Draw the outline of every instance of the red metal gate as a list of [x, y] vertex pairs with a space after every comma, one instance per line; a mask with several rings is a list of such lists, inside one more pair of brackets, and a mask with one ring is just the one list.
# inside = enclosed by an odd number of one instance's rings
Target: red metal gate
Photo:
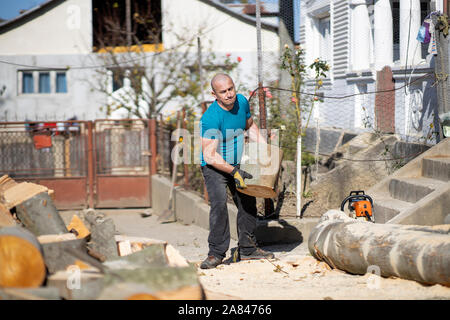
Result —
[[55, 191], [55, 204], [58, 209], [76, 209], [90, 207], [102, 208], [113, 207], [151, 207], [151, 174], [156, 172], [155, 162], [151, 157], [151, 147], [155, 149], [155, 120], [132, 119], [132, 120], [63, 121], [59, 122], [16, 122], [0, 123], [0, 176], [6, 174], [18, 182], [27, 181], [41, 184]]
[[94, 206], [100, 208], [111, 207], [146, 207], [151, 206], [151, 178], [150, 171], [151, 169], [149, 129], [149, 120], [96, 120], [95, 125], [94, 143], [96, 152], [94, 156], [95, 162], [95, 179], [94, 186], [95, 202]]

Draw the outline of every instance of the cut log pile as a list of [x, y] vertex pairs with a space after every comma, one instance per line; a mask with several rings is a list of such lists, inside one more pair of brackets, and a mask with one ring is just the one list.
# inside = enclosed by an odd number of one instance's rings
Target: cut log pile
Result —
[[18, 183], [6, 175], [0, 178], [0, 299], [22, 299], [31, 300], [54, 299], [185, 299], [193, 300], [204, 299], [204, 293], [197, 276], [196, 267], [188, 263], [173, 246], [164, 241], [140, 237], [133, 237], [117, 234], [114, 222], [103, 214], [92, 209], [84, 210], [74, 216], [67, 227], [53, 203], [53, 191], [41, 185], [25, 182]]

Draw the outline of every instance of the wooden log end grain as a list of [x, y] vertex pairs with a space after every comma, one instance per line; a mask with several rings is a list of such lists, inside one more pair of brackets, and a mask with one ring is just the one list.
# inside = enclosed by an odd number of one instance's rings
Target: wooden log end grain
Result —
[[36, 239], [24, 229], [16, 227], [12, 228], [9, 227], [0, 229], [0, 287], [31, 288], [40, 286], [44, 282], [46, 275], [46, 269], [44, 259], [38, 243]]
[[86, 238], [90, 235], [90, 231], [80, 218], [76, 215], [74, 215], [71, 221], [67, 227], [67, 228], [71, 233], [73, 229], [78, 239]]
[[277, 197], [277, 193], [275, 189], [271, 187], [259, 185], [252, 185], [247, 184], [247, 188], [243, 189], [238, 189], [236, 190], [240, 192], [251, 196], [262, 198], [275, 198]]
[[127, 300], [161, 300], [158, 298], [154, 295], [147, 293], [135, 293], [137, 294], [133, 294], [126, 299]]
[[0, 202], [0, 227], [13, 226], [14, 226], [17, 224], [12, 214], [10, 213], [9, 209]]
[[17, 183], [7, 175], [2, 175], [4, 176], [0, 177], [0, 193], [1, 195], [4, 191], [13, 187], [16, 185], [17, 185]]

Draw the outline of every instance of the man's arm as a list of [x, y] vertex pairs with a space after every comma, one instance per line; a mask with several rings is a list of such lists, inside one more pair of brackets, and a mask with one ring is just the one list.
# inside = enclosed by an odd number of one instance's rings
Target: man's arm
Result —
[[263, 137], [258, 127], [251, 117], [249, 119], [248, 117], [246, 124], [246, 128], [244, 129], [248, 130], [249, 137], [250, 141], [260, 143], [266, 143], [267, 145], [267, 141], [266, 138]]
[[206, 163], [223, 172], [230, 173], [233, 171], [234, 167], [225, 161], [221, 155], [217, 151], [218, 141], [217, 139], [213, 139], [201, 138], [202, 150], [204, 159]]
[[242, 189], [247, 188], [244, 179], [248, 178], [250, 179], [254, 177], [252, 175], [242, 170], [238, 169], [238, 167], [234, 167], [225, 161], [221, 155], [217, 153], [216, 149], [218, 144], [218, 140], [212, 139], [201, 138], [203, 156], [206, 163], [221, 171], [228, 173], [232, 175], [235, 181], [237, 188]]

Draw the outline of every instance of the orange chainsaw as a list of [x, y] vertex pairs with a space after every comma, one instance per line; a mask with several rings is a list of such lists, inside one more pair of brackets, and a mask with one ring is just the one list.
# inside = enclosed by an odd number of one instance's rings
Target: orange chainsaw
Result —
[[341, 211], [344, 211], [344, 209], [346, 202], [349, 202], [348, 207], [353, 218], [360, 219], [364, 219], [371, 222], [374, 222], [373, 215], [373, 201], [370, 196], [366, 195], [364, 191], [360, 190], [361, 191], [351, 191], [349, 196], [344, 199], [341, 204]]

